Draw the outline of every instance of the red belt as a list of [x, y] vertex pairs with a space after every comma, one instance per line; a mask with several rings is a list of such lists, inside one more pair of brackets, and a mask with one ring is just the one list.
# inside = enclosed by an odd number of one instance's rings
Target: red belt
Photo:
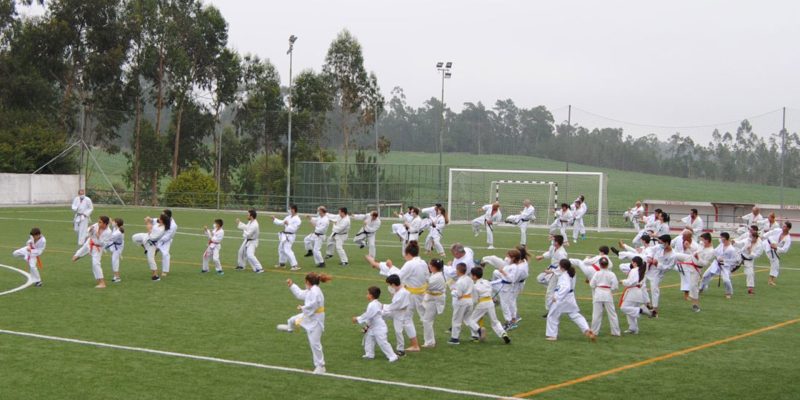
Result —
[[600, 267], [598, 265], [594, 264], [592, 266], [595, 270], [596, 271], [600, 271]]
[[606, 285], [599, 285], [596, 287], [600, 288], [611, 289], [611, 287]]
[[95, 244], [92, 239], [89, 240], [90, 250], [93, 248], [96, 248], [102, 252], [102, 246]]

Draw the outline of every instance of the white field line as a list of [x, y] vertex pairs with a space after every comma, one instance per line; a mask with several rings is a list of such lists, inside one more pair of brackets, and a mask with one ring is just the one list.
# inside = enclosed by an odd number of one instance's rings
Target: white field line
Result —
[[[314, 375], [312, 371], [280, 366], [220, 358], [144, 348], [104, 343], [24, 332], [0, 329], [0, 333], [9, 335], [61, 342], [104, 348], [172, 357], [181, 358], [240, 366], [308, 375]], [[447, 388], [376, 379], [332, 373], [325, 373], [322, 377], [333, 378], [343, 380], [392, 386], [427, 391], [432, 391], [465, 396], [498, 399], [511, 399], [510, 397], [478, 392], [459, 390]]]
[[22, 285], [18, 287], [2, 292], [0, 292], [0, 296], [10, 294], [19, 291], [23, 290], [29, 287], [34, 283], [30, 274], [27, 272], [11, 266], [0, 264], [0, 267], [8, 269], [16, 272], [22, 274], [26, 278], [26, 282]]

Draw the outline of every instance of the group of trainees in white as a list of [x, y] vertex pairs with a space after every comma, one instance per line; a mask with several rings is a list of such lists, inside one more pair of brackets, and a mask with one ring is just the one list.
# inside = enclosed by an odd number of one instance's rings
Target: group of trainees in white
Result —
[[584, 217], [588, 210], [584, 195], [580, 195], [572, 204], [562, 203], [559, 208], [554, 211], [554, 219], [550, 226], [550, 235], [560, 234], [565, 240], [565, 245], [568, 245], [567, 229], [572, 226], [572, 232], [573, 242], [577, 243], [579, 239], [586, 240], [586, 230], [584, 222]]

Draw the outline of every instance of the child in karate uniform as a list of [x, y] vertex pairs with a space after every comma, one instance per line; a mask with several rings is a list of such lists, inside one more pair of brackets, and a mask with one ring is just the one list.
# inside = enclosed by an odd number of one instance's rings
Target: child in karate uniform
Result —
[[492, 287], [491, 283], [483, 278], [483, 269], [480, 267], [474, 267], [470, 273], [474, 285], [473, 294], [473, 298], [477, 301], [471, 314], [467, 321], [467, 325], [471, 330], [473, 340], [481, 340], [485, 338], [485, 330], [479, 326], [478, 321], [488, 314], [490, 325], [498, 337], [502, 338], [506, 344], [510, 344], [510, 339], [502, 325], [497, 318], [492, 297]]
[[30, 230], [30, 236], [25, 246], [14, 251], [12, 254], [15, 257], [23, 259], [27, 262], [31, 276], [31, 280], [36, 287], [42, 287], [42, 282], [39, 270], [42, 264], [40, 257], [43, 253], [46, 247], [46, 240], [39, 228], [35, 227]]
[[423, 306], [424, 312], [421, 318], [422, 319], [424, 334], [424, 342], [422, 347], [430, 348], [436, 345], [434, 330], [434, 321], [437, 315], [443, 314], [446, 302], [444, 293], [446, 288], [446, 281], [443, 270], [444, 264], [442, 260], [436, 259], [432, 259], [428, 265], [430, 273], [427, 286], [423, 300]]
[[574, 323], [578, 326], [582, 333], [592, 341], [596, 341], [596, 335], [590, 328], [585, 318], [580, 314], [580, 310], [577, 304], [574, 293], [576, 271], [567, 258], [559, 261], [560, 274], [557, 277], [557, 284], [547, 318], [546, 329], [546, 339], [552, 341], [557, 340], [560, 318], [562, 314], [567, 314]]
[[121, 282], [120, 271], [120, 261], [122, 258], [122, 253], [124, 249], [124, 221], [120, 218], [115, 218], [112, 222], [112, 234], [109, 243], [106, 244], [105, 249], [111, 253], [111, 262], [113, 275], [112, 282], [117, 283]]
[[466, 275], [466, 264], [461, 263], [456, 266], [457, 278], [455, 284], [451, 286], [451, 291], [453, 306], [453, 311], [451, 323], [451, 337], [447, 344], [460, 345], [460, 333], [462, 325], [466, 323], [472, 309], [472, 294], [474, 286], [472, 279]]
[[72, 258], [73, 262], [86, 255], [90, 254], [92, 259], [92, 269], [96, 284], [95, 288], [101, 289], [106, 287], [101, 264], [102, 255], [108, 243], [110, 242], [112, 234], [109, 227], [110, 219], [106, 216], [101, 216], [97, 223], [93, 224], [88, 230], [88, 238], [80, 248], [76, 252]]
[[610, 263], [607, 257], [601, 257], [598, 262], [600, 270], [595, 272], [589, 283], [593, 291], [593, 312], [592, 317], [591, 330], [597, 334], [601, 328], [604, 309], [608, 317], [612, 336], [621, 336], [618, 319], [613, 300], [613, 293], [618, 287], [618, 280], [615, 274], [609, 270]]
[[[420, 349], [418, 343], [415, 327], [412, 320], [413, 312], [410, 297], [410, 292], [403, 287], [399, 275], [393, 274], [386, 278], [389, 292], [392, 294], [392, 302], [384, 307], [382, 314], [393, 319], [393, 325], [396, 337], [396, 346], [397, 354], [401, 356], [405, 355], [406, 351], [411, 352], [418, 352]], [[410, 347], [406, 350], [404, 340], [404, 332], [409, 337], [410, 343]]]
[[221, 219], [214, 219], [213, 230], [209, 230], [207, 226], [204, 226], [204, 232], [208, 239], [208, 243], [207, 248], [203, 254], [201, 272], [206, 274], [209, 270], [209, 259], [212, 259], [215, 265], [215, 268], [217, 275], [223, 275], [224, 273], [221, 266], [220, 257], [221, 245], [224, 239], [223, 220]]
[[374, 348], [376, 343], [390, 362], [398, 361], [398, 357], [394, 352], [387, 339], [387, 327], [382, 314], [383, 305], [379, 301], [381, 290], [377, 287], [373, 286], [368, 288], [367, 293], [368, 306], [365, 312], [359, 316], [352, 317], [353, 323], [362, 325], [364, 332], [364, 349], [365, 353], [362, 358], [371, 360], [375, 358]]
[[641, 313], [652, 315], [651, 311], [646, 306], [646, 299], [642, 288], [646, 272], [643, 258], [636, 256], [631, 260], [630, 267], [627, 278], [621, 282], [625, 289], [620, 298], [620, 310], [626, 315], [629, 327], [624, 333], [631, 334], [639, 334], [638, 320]]
[[298, 306], [300, 313], [291, 317], [286, 324], [281, 324], [277, 326], [278, 329], [286, 332], [292, 332], [295, 327], [302, 326], [306, 332], [308, 340], [312, 353], [313, 362], [315, 367], [314, 374], [324, 374], [326, 371], [321, 337], [324, 330], [325, 316], [325, 303], [324, 296], [319, 286], [320, 283], [324, 283], [330, 281], [330, 277], [324, 274], [320, 275], [312, 272], [306, 275], [305, 280], [305, 290], [301, 290], [291, 279], [287, 279], [287, 283], [293, 295], [299, 300], [304, 301], [304, 304]]

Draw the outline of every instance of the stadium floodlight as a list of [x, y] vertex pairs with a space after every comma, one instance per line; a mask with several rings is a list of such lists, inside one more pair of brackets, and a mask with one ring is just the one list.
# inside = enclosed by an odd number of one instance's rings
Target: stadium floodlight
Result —
[[290, 58], [289, 78], [288, 97], [288, 116], [287, 149], [287, 172], [285, 200], [287, 211], [289, 208], [290, 203], [291, 177], [291, 162], [292, 140], [292, 101], [293, 103], [292, 94], [292, 75], [293, 53], [293, 46], [298, 37], [294, 35], [290, 35], [289, 40], [289, 48], [287, 52]]
[[449, 79], [452, 77], [451, 68], [454, 62], [443, 62], [439, 61], [436, 65], [437, 69], [441, 74], [442, 79], [441, 88], [441, 120], [439, 136], [439, 176], [440, 198], [443, 197], [444, 191], [444, 187], [442, 179], [443, 177], [443, 139], [445, 120], [444, 86], [445, 79]]

